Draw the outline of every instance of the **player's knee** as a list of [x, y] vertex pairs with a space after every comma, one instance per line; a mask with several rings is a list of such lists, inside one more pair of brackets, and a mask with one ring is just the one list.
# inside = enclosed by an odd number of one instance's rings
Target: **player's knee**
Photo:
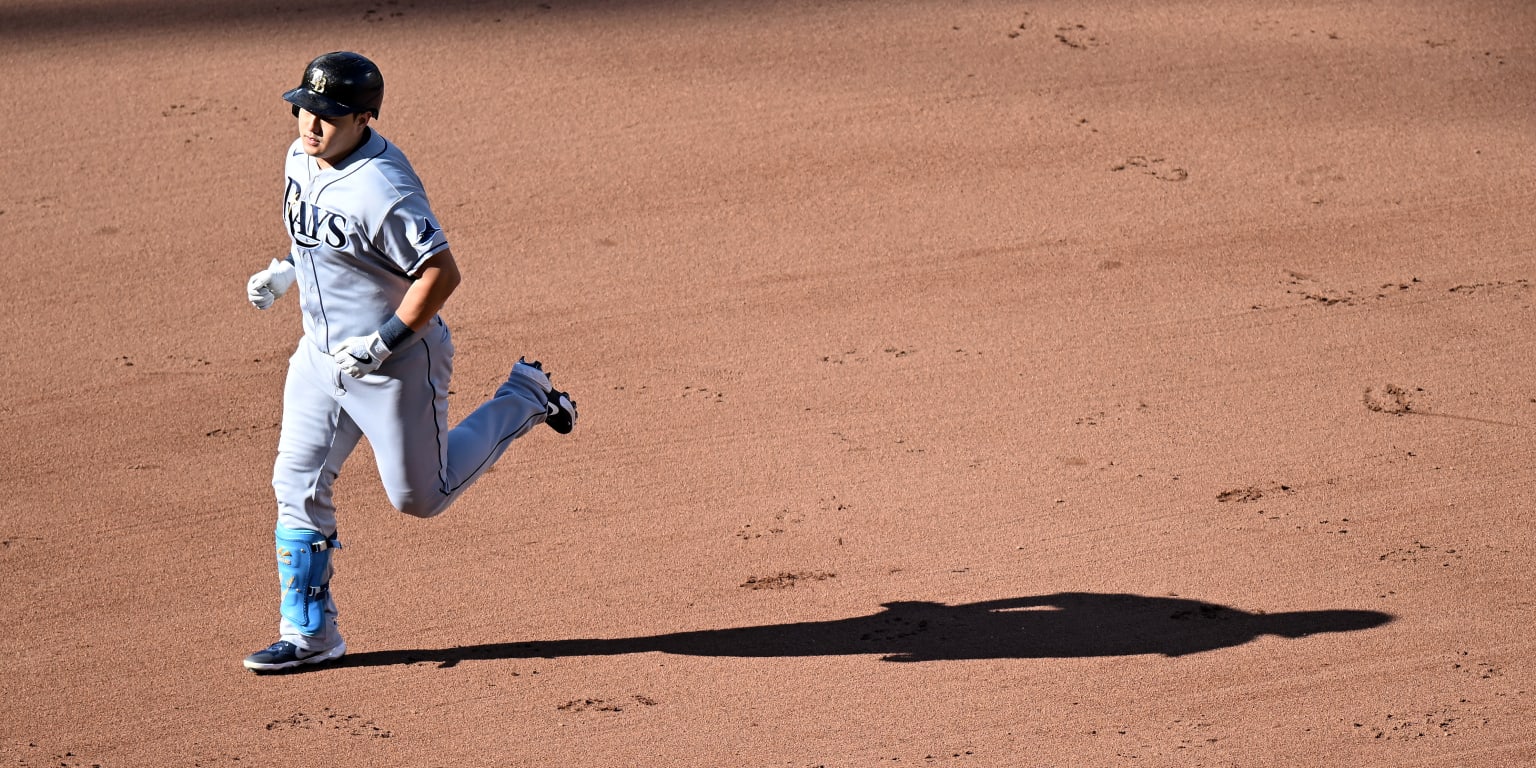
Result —
[[441, 513], [445, 507], [443, 500], [440, 496], [432, 495], [402, 494], [391, 498], [392, 503], [399, 512], [419, 518], [429, 518], [434, 517]]

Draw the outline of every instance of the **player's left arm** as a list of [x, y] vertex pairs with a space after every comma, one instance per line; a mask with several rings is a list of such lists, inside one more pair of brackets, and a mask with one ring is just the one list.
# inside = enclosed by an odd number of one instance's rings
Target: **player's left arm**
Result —
[[433, 256], [421, 267], [414, 281], [407, 291], [396, 311], [396, 317], [414, 332], [420, 332], [435, 314], [441, 311], [448, 299], [461, 282], [461, 275], [451, 251], [446, 248]]
[[359, 378], [376, 370], [406, 338], [426, 327], [431, 318], [437, 314], [460, 283], [461, 275], [450, 250], [445, 248], [432, 256], [421, 266], [396, 311], [376, 332], [367, 336], [349, 338], [343, 341], [333, 356], [339, 367], [349, 375]]
[[426, 326], [449, 300], [459, 283], [459, 267], [448, 248], [435, 253], [421, 266], [395, 311], [378, 329], [366, 336], [353, 336], [342, 343], [332, 356], [338, 366], [354, 379], [374, 373], [405, 340]]
[[443, 233], [436, 223], [424, 194], [418, 191], [401, 196], [376, 220], [368, 223], [371, 241], [378, 253], [395, 262], [412, 280], [395, 312], [373, 334], [345, 339], [334, 352], [333, 357], [343, 372], [359, 378], [375, 371], [405, 341], [424, 328], [441, 309], [460, 283], [460, 274]]

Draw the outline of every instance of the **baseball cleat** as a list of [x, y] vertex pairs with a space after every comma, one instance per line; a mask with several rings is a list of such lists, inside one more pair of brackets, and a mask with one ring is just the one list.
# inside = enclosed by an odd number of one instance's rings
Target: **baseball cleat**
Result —
[[346, 651], [345, 641], [341, 642], [329, 649], [316, 651], [302, 649], [287, 641], [278, 641], [264, 650], [251, 654], [244, 659], [243, 667], [259, 672], [270, 672], [290, 669], [304, 665], [321, 664], [341, 657]]
[[519, 363], [537, 370], [543, 376], [540, 384], [546, 392], [548, 403], [548, 411], [545, 423], [560, 434], [568, 434], [573, 430], [577, 417], [576, 403], [569, 397], [568, 393], [554, 389], [547, 373], [544, 372], [540, 361], [530, 361], [520, 358]]
[[570, 398], [567, 393], [552, 389], [549, 393], [549, 414], [546, 419], [546, 424], [560, 434], [568, 434], [573, 430], [577, 417], [576, 404]]

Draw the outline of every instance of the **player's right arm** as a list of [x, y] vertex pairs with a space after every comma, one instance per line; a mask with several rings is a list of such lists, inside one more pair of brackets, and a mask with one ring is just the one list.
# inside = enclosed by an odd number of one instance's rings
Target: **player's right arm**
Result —
[[249, 302], [258, 309], [267, 309], [296, 283], [296, 269], [291, 257], [286, 257], [282, 260], [273, 259], [269, 267], [257, 272], [250, 277], [247, 284]]

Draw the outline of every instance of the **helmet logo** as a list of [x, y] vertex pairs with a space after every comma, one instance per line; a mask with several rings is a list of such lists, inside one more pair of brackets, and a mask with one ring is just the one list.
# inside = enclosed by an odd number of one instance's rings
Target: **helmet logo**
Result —
[[317, 93], [324, 93], [327, 83], [327, 79], [325, 74], [319, 67], [311, 70], [309, 81], [310, 88]]

